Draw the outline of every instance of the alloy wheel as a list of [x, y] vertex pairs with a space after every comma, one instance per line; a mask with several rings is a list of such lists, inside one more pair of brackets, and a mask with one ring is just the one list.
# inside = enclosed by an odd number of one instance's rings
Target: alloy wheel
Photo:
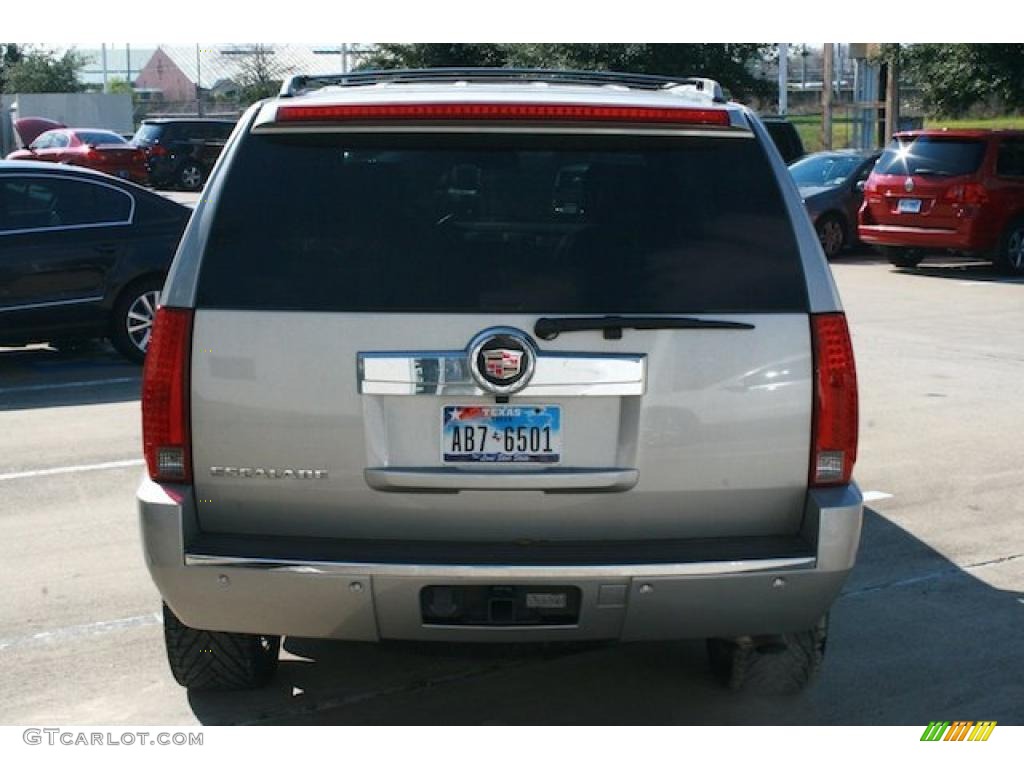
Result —
[[160, 291], [146, 291], [138, 296], [129, 307], [126, 317], [126, 329], [128, 337], [133, 345], [144, 353], [148, 347], [160, 294]]

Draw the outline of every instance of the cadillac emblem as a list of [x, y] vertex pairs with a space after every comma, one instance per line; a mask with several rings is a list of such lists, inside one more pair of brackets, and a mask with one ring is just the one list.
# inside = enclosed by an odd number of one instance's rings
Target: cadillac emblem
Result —
[[472, 376], [480, 387], [489, 392], [502, 395], [514, 393], [524, 388], [528, 383], [534, 371], [536, 353], [532, 340], [523, 332], [513, 329], [500, 328], [483, 332], [470, 343], [469, 365]]

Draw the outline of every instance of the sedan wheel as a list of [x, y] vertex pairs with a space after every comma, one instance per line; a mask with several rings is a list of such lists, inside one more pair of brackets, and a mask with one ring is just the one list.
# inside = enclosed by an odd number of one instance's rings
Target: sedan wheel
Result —
[[827, 258], [833, 258], [841, 252], [845, 242], [845, 232], [841, 221], [834, 216], [827, 216], [820, 220], [815, 227], [823, 250]]
[[160, 294], [158, 290], [144, 292], [138, 296], [129, 307], [125, 321], [127, 334], [134, 347], [144, 354], [148, 347]]
[[117, 301], [111, 321], [111, 341], [120, 353], [136, 362], [143, 363], [150, 341], [162, 287], [162, 280], [155, 278], [141, 281], [128, 288]]

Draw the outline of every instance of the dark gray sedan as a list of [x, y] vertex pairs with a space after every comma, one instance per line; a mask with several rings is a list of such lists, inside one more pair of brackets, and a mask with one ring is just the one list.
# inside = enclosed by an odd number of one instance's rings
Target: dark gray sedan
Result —
[[880, 154], [879, 150], [837, 150], [814, 153], [790, 165], [790, 171], [798, 186], [827, 258], [834, 258], [846, 247], [857, 241], [857, 212], [864, 197], [859, 184], [866, 180]]

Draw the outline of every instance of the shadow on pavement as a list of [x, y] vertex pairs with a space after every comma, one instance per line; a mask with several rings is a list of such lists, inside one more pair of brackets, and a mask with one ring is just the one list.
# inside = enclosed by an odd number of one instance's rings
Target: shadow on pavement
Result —
[[893, 268], [894, 272], [913, 276], [998, 283], [1019, 284], [1024, 284], [1024, 276], [1015, 276], [1002, 273], [990, 262], [981, 262], [974, 260], [945, 260], [933, 261], [925, 260], [915, 268]]
[[132, 401], [139, 399], [142, 368], [122, 357], [105, 341], [89, 341], [67, 350], [38, 345], [20, 348], [4, 348], [0, 353], [0, 411]]
[[[959, 567], [878, 513], [866, 511], [861, 558], [842, 596], [833, 608], [828, 653], [823, 671], [809, 690], [796, 697], [760, 697], [721, 689], [707, 669], [702, 641], [652, 643], [527, 646], [402, 643], [361, 644], [287, 638], [279, 672], [270, 688], [255, 692], [223, 694], [189, 693], [189, 704], [202, 723], [331, 724], [885, 724], [925, 725], [929, 720], [992, 719], [1004, 723], [1024, 723], [1024, 596], [994, 587], [976, 577], [993, 564]], [[999, 561], [1024, 568], [1024, 554]]]

